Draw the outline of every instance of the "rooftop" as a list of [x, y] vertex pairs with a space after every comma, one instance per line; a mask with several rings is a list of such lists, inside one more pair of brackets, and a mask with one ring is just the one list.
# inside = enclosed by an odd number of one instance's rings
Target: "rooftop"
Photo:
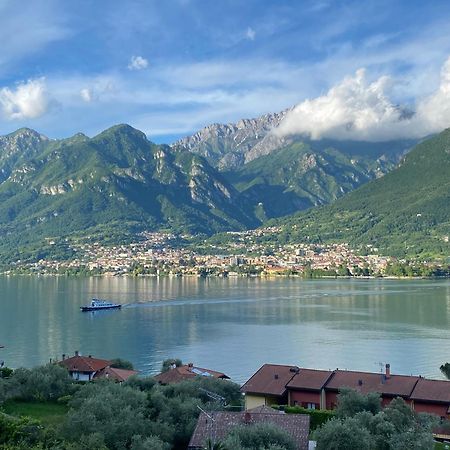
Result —
[[410, 396], [419, 378], [414, 376], [395, 375], [385, 376], [385, 374], [377, 373], [350, 371], [336, 370], [330, 380], [326, 385], [326, 389], [339, 390], [344, 387], [348, 387], [356, 390], [364, 394], [371, 392], [377, 392], [381, 394], [406, 397]]
[[283, 395], [286, 391], [286, 386], [295, 375], [299, 369], [297, 366], [293, 366], [269, 364], [265, 364], [241, 387], [241, 392], [250, 393], [258, 393], [279, 396]]
[[105, 368], [109, 366], [111, 362], [108, 360], [99, 359], [87, 356], [76, 355], [69, 358], [62, 358], [64, 359], [58, 363], [65, 367], [70, 371], [84, 372], [91, 373], [96, 372]]
[[324, 370], [307, 369], [301, 368], [297, 374], [293, 377], [287, 385], [288, 388], [295, 389], [321, 390], [333, 374], [333, 372]]
[[240, 425], [245, 425], [250, 426], [257, 423], [271, 423], [286, 431], [295, 440], [298, 450], [308, 450], [308, 445], [309, 425], [310, 419], [308, 415], [292, 414], [285, 414], [267, 407], [260, 407], [244, 412], [227, 412], [223, 411], [217, 412], [201, 413], [187, 449], [203, 449], [206, 441], [212, 436], [217, 440], [223, 440], [233, 428]]
[[435, 380], [431, 380], [423, 378], [420, 378], [417, 383], [411, 395], [411, 399], [420, 401], [420, 400], [441, 402], [444, 403], [450, 403], [450, 381]]
[[167, 384], [176, 383], [187, 379], [191, 379], [197, 376], [211, 377], [215, 378], [224, 379], [229, 379], [229, 377], [224, 373], [208, 369], [197, 367], [192, 364], [188, 364], [173, 368], [172, 368], [167, 371], [155, 376], [155, 380], [162, 384]]

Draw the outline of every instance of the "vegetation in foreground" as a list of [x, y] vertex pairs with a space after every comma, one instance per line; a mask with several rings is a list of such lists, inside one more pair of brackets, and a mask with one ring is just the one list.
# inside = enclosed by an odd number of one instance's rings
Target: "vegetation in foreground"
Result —
[[[73, 382], [66, 370], [56, 365], [51, 364], [33, 369], [18, 369], [6, 378], [0, 378], [0, 450], [19, 449], [86, 450], [96, 449], [100, 450], [111, 449], [156, 450], [185, 449], [193, 431], [201, 408], [205, 410], [219, 410], [225, 408], [224, 404], [241, 406], [242, 401], [239, 386], [229, 381], [201, 378], [168, 386], [160, 386], [151, 378], [133, 378], [121, 385], [108, 380], [79, 384]], [[214, 392], [225, 399], [224, 403], [211, 400], [206, 391]], [[127, 364], [123, 361], [119, 361], [120, 365]]]
[[[151, 378], [133, 378], [121, 385], [109, 380], [80, 384], [74, 382], [63, 367], [50, 364], [32, 369], [19, 369], [0, 378], [0, 450], [44, 450], [124, 450], [156, 450], [185, 449], [195, 427], [200, 410], [215, 411], [232, 406], [242, 406], [242, 398], [238, 385], [228, 381], [200, 377], [168, 386], [161, 386]], [[394, 399], [390, 405], [381, 410], [381, 397], [377, 394], [362, 395], [353, 390], [343, 390], [338, 397], [338, 408], [334, 411], [317, 411], [321, 416], [313, 417], [312, 438], [317, 440], [317, 450], [427, 450], [433, 448], [446, 448], [433, 442], [431, 429], [440, 423], [435, 416], [414, 413], [402, 399]], [[221, 442], [205, 442], [205, 449], [226, 450], [295, 450], [295, 444], [286, 432], [270, 424], [237, 427]], [[178, 360], [167, 360], [163, 365], [164, 370], [172, 364], [182, 363]], [[224, 401], [213, 400], [207, 392], [212, 392], [224, 398]], [[299, 408], [285, 408], [287, 413], [305, 413]], [[128, 366], [128, 361], [117, 360], [117, 365]]]

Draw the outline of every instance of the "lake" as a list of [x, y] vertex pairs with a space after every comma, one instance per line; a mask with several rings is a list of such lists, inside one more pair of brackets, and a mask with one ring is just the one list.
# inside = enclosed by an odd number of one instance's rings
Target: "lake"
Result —
[[[153, 278], [97, 277], [89, 278], [0, 276], [0, 343], [7, 347], [0, 350], [0, 358], [10, 367], [31, 367], [79, 350], [82, 354], [105, 358], [120, 357], [132, 361], [136, 368], [146, 375], [158, 372], [162, 361], [169, 357], [177, 357], [200, 366], [225, 372], [237, 382], [243, 382], [265, 362], [297, 365], [310, 368], [363, 370], [375, 372], [380, 370], [379, 362], [390, 363], [393, 373], [412, 374], [441, 378], [439, 366], [450, 359], [450, 280], [324, 280], [233, 278]], [[81, 313], [78, 307], [89, 302], [92, 297], [112, 300], [124, 304], [121, 310]]]

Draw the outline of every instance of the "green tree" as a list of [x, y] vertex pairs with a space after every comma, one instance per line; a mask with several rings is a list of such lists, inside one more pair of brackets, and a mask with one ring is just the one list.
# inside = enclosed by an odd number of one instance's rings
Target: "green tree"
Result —
[[359, 421], [353, 418], [345, 418], [341, 419], [333, 419], [327, 422], [316, 431], [315, 435], [317, 442], [317, 450], [373, 450], [373, 439], [370, 433], [366, 428], [362, 427]]
[[336, 411], [336, 416], [341, 418], [352, 417], [359, 412], [366, 411], [376, 414], [381, 410], [381, 399], [379, 394], [375, 393], [371, 393], [364, 395], [350, 388], [343, 388], [338, 396], [338, 399]]
[[446, 363], [440, 366], [440, 370], [449, 381], [450, 379], [450, 363]]
[[132, 370], [134, 369], [133, 364], [129, 361], [120, 358], [116, 358], [111, 360], [111, 367], [117, 368], [121, 369]]
[[177, 368], [178, 367], [182, 366], [182, 361], [179, 359], [175, 358], [171, 358], [163, 361], [161, 369], [161, 372], [167, 372], [174, 364]]
[[280, 449], [287, 450], [296, 450], [296, 444], [292, 437], [284, 430], [270, 423], [258, 423], [260, 424], [238, 426], [232, 429], [232, 430], [223, 442], [225, 448], [236, 450], [264, 450], [275, 446]]
[[36, 367], [32, 369], [19, 368], [14, 371], [9, 380], [9, 389], [11, 396], [24, 400], [31, 400], [44, 401], [55, 400], [60, 397], [71, 394], [74, 388], [73, 381], [70, 377], [66, 369], [56, 364], [47, 364], [47, 365]]
[[69, 404], [72, 408], [63, 427], [64, 435], [70, 440], [76, 440], [97, 433], [103, 436], [106, 446], [111, 449], [122, 449], [130, 446], [134, 435], [140, 435], [145, 436], [147, 428], [145, 417], [145, 411], [147, 400], [146, 394], [126, 386], [105, 382], [88, 383], [80, 389], [73, 397]]

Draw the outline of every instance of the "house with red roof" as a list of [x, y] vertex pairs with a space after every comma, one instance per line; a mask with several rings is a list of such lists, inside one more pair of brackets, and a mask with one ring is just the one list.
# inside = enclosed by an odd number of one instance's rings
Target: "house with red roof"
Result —
[[111, 361], [102, 359], [94, 358], [91, 355], [85, 356], [80, 355], [76, 350], [74, 356], [67, 358], [65, 354], [59, 364], [67, 369], [72, 378], [77, 381], [90, 381], [101, 378], [110, 378], [116, 381], [121, 382], [125, 381], [130, 377], [137, 374], [137, 371], [131, 370], [118, 369], [111, 366]]
[[261, 406], [244, 412], [227, 411], [201, 412], [188, 446], [188, 450], [204, 450], [208, 441], [219, 442], [226, 438], [227, 436], [235, 427], [240, 426], [250, 427], [255, 424], [268, 423], [272, 424], [283, 430], [290, 435], [295, 443], [297, 450], [308, 450], [309, 438], [310, 418], [308, 415], [296, 414], [287, 414], [265, 406]]
[[219, 379], [229, 379], [230, 377], [223, 373], [209, 369], [201, 368], [191, 363], [185, 365], [179, 366], [173, 366], [166, 371], [159, 374], [154, 377], [157, 382], [164, 385], [181, 382], [182, 381], [195, 378], [199, 376], [216, 378]]
[[291, 406], [299, 406], [310, 409], [334, 409], [337, 404], [337, 397], [342, 388], [349, 388], [364, 394], [375, 392], [380, 394], [383, 407], [387, 405], [396, 397], [402, 397], [416, 412], [426, 412], [450, 419], [450, 381], [432, 380], [417, 376], [410, 376], [391, 374], [390, 365], [386, 364], [385, 372], [380, 373], [340, 370], [321, 370], [302, 368], [296, 366], [265, 364], [242, 386], [241, 390], [245, 395], [245, 402], [246, 408], [252, 408], [259, 405], [287, 404]]
[[288, 394], [287, 385], [298, 372], [300, 369], [296, 366], [289, 366], [273, 364], [265, 364], [241, 387], [241, 392], [245, 393], [245, 409], [251, 409], [260, 406], [269, 406], [275, 404], [288, 404]]

